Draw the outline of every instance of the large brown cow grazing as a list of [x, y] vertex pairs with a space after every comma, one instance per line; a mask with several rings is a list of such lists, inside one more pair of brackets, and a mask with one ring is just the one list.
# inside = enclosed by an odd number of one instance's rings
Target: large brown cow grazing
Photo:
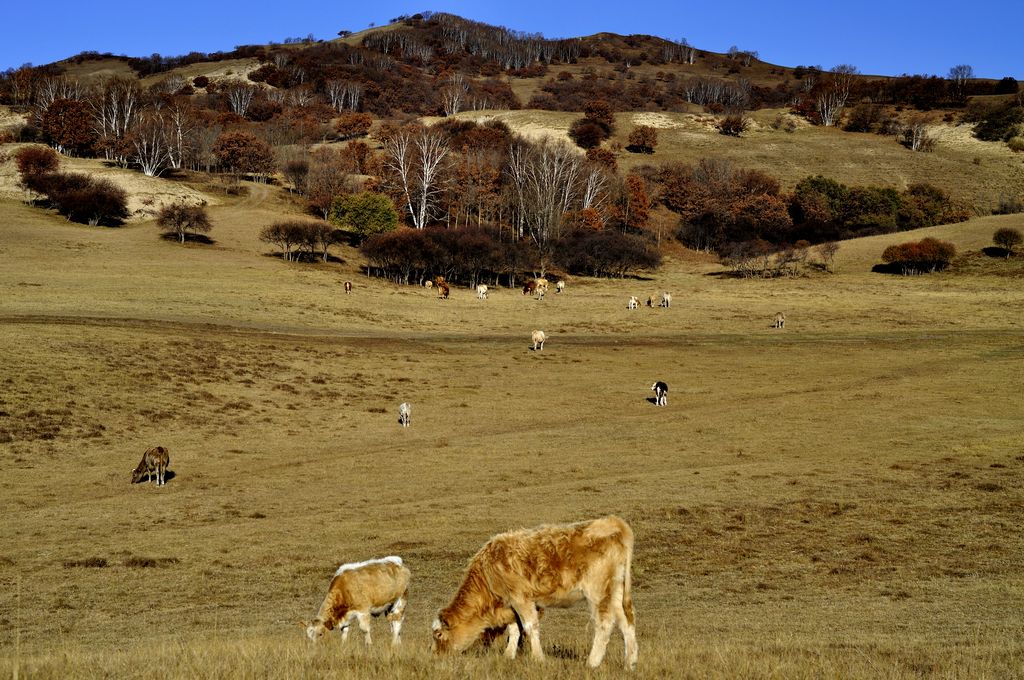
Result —
[[312, 622], [303, 623], [308, 637], [315, 642], [328, 631], [338, 627], [342, 634], [342, 641], [347, 640], [349, 627], [354, 620], [364, 633], [366, 645], [371, 644], [370, 617], [384, 614], [391, 625], [393, 645], [400, 643], [400, 632], [406, 604], [410, 573], [399, 556], [390, 556], [384, 558], [342, 565], [335, 573], [317, 616]]
[[618, 626], [624, 638], [626, 666], [635, 668], [638, 655], [631, 592], [631, 565], [634, 539], [630, 526], [619, 517], [611, 516], [577, 524], [522, 529], [495, 536], [471, 559], [462, 584], [451, 603], [440, 611], [433, 625], [433, 649], [436, 654], [463, 651], [479, 638], [486, 629], [507, 625], [510, 637], [505, 655], [514, 656], [513, 636], [518, 640], [518, 631], [508, 624], [508, 609], [514, 611], [530, 644], [534, 659], [544, 658], [539, 638], [538, 605], [563, 607], [587, 599], [596, 631], [587, 664], [595, 668], [602, 662], [613, 627]]
[[158, 485], [165, 485], [165, 478], [166, 470], [169, 464], [169, 452], [165, 447], [157, 446], [149, 449], [145, 452], [139, 464], [132, 472], [131, 483], [134, 484], [142, 481], [143, 475], [146, 475], [147, 482], [154, 478]]

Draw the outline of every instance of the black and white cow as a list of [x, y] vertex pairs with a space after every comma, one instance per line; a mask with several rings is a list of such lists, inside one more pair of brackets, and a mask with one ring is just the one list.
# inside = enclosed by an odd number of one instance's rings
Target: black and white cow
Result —
[[651, 388], [656, 393], [656, 405], [661, 406], [666, 406], [667, 404], [668, 385], [662, 381], [658, 381], [653, 384]]

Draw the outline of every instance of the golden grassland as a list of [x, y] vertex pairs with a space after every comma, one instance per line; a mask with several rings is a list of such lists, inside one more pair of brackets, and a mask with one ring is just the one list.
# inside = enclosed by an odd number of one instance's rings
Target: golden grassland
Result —
[[[510, 528], [618, 513], [635, 529], [634, 591], [641, 651], [637, 677], [1016, 678], [1024, 664], [1024, 536], [1023, 286], [1021, 261], [969, 256], [952, 271], [915, 278], [869, 273], [884, 245], [933, 233], [978, 252], [999, 226], [1024, 227], [1022, 216], [1006, 216], [841, 244], [835, 274], [757, 281], [723, 277], [719, 266], [678, 257], [647, 279], [570, 279], [565, 293], [538, 301], [499, 287], [485, 302], [460, 288], [445, 302], [428, 291], [363, 277], [357, 252], [344, 249], [341, 263], [301, 266], [270, 257], [255, 234], [289, 208], [277, 189], [252, 185], [250, 195], [211, 206], [214, 245], [186, 247], [160, 239], [151, 221], [110, 229], [84, 227], [11, 200], [0, 207], [0, 621], [0, 675], [23, 677], [582, 677], [623, 677], [621, 638], [614, 638], [602, 670], [585, 670], [590, 634], [585, 607], [547, 612], [541, 628], [547, 661], [504, 660], [496, 649], [436, 660], [428, 652], [430, 620], [453, 594], [468, 558], [490, 535]], [[313, 616], [338, 563], [388, 554], [401, 554], [414, 574], [402, 648], [390, 650], [382, 621], [368, 650], [359, 637], [310, 647], [296, 622]], [[165, 487], [128, 482], [146, 446], [168, 446], [173, 474]], [[671, 290], [673, 308], [626, 311], [626, 298]], [[668, 408], [653, 407], [649, 385], [658, 378], [671, 384]], [[397, 404], [413, 403], [412, 428], [397, 426]], [[541, 353], [528, 348], [535, 327], [551, 337]], [[777, 309], [788, 314], [784, 331], [768, 328]]]

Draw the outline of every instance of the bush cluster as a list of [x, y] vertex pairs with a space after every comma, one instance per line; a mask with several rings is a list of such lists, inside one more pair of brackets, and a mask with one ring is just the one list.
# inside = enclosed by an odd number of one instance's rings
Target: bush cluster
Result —
[[70, 221], [85, 223], [92, 225], [119, 226], [129, 215], [126, 192], [108, 179], [95, 179], [86, 174], [53, 172], [26, 176], [23, 180], [25, 187], [45, 197], [47, 202]]
[[332, 245], [342, 242], [344, 234], [328, 223], [303, 220], [289, 220], [274, 223], [261, 230], [259, 237], [261, 241], [278, 246], [281, 250], [281, 258], [290, 261], [311, 261], [320, 260], [326, 262], [329, 258], [329, 250]]
[[891, 266], [891, 271], [907, 275], [938, 271], [947, 267], [955, 256], [957, 251], [952, 243], [929, 237], [919, 241], [909, 242], [887, 247], [882, 254], [882, 261]]
[[[495, 228], [473, 227], [446, 229], [437, 227], [420, 230], [405, 228], [372, 236], [361, 247], [369, 261], [371, 272], [403, 284], [417, 283], [440, 274], [448, 281], [472, 286], [481, 281], [492, 281], [514, 287], [517, 279], [539, 270], [541, 256], [531, 241], [514, 239], [507, 233]], [[623, 276], [638, 270], [656, 267], [660, 264], [660, 255], [644, 238], [611, 230], [601, 230], [575, 233], [557, 241], [554, 251], [554, 264], [571, 273], [598, 276]]]

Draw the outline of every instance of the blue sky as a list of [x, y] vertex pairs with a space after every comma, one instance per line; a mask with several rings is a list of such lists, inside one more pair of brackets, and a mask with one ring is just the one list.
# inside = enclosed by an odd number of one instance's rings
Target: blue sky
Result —
[[893, 75], [912, 73], [946, 75], [951, 65], [970, 64], [979, 77], [1013, 76], [1024, 81], [1024, 54], [1021, 31], [1024, 21], [1024, 0], [997, 0], [974, 3], [939, 0], [832, 2], [827, 0], [784, 2], [629, 0], [622, 2], [538, 0], [498, 3], [469, 0], [382, 0], [356, 3], [315, 0], [289, 0], [273, 3], [207, 0], [179, 0], [171, 2], [55, 0], [39, 6], [20, 0], [7, 6], [1, 14], [7, 27], [0, 45], [0, 71], [28, 62], [39, 66], [87, 50], [137, 56], [183, 54], [193, 50], [207, 52], [313, 34], [317, 38], [334, 38], [339, 29], [361, 30], [373, 22], [379, 25], [396, 16], [425, 10], [446, 11], [477, 20], [552, 37], [587, 35], [602, 31], [651, 34], [674, 39], [684, 38], [697, 48], [723, 52], [731, 46], [758, 51], [761, 59], [786, 66], [853, 64], [863, 73]]

